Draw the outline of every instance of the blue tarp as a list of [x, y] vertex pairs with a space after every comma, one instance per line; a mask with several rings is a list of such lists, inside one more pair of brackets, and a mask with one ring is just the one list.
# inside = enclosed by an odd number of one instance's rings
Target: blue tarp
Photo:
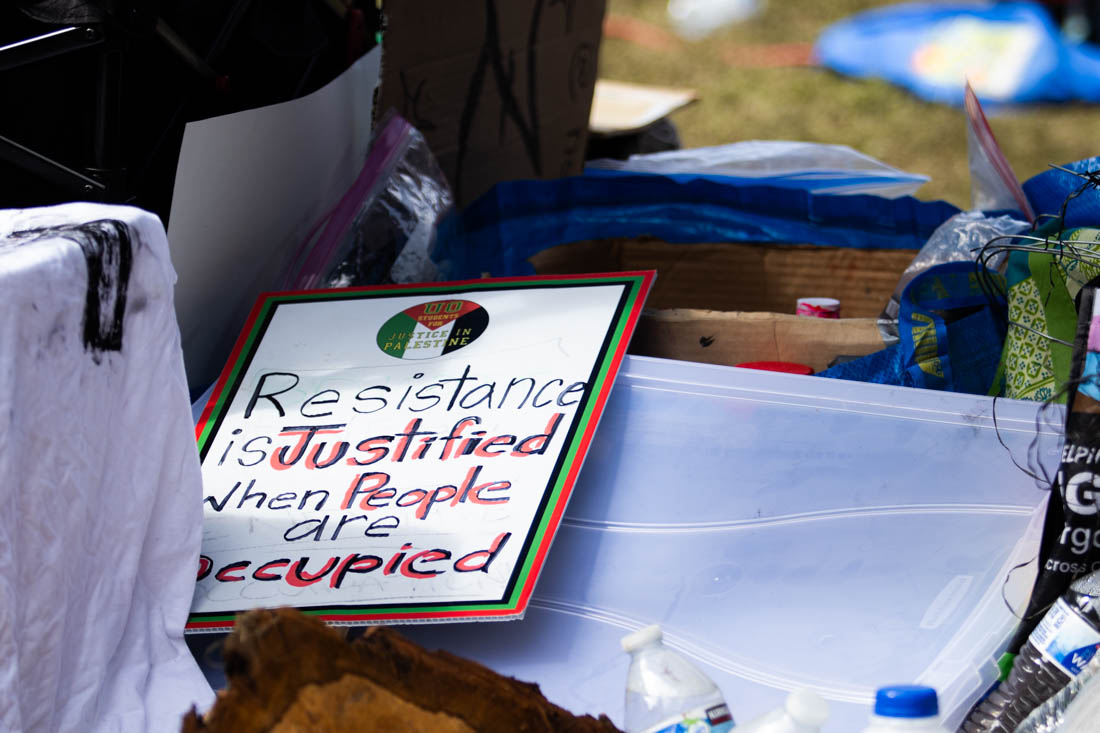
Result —
[[634, 174], [612, 176], [584, 176], [546, 181], [519, 181], [500, 184], [464, 210], [442, 222], [434, 257], [444, 276], [451, 279], [476, 278], [487, 272], [494, 276], [534, 274], [527, 258], [547, 248], [569, 242], [615, 238], [653, 237], [672, 243], [743, 242], [808, 244], [864, 248], [920, 248], [935, 229], [960, 210], [945, 202], [923, 202], [911, 197], [890, 199], [864, 195], [824, 195], [791, 188], [734, 183], [712, 176]]

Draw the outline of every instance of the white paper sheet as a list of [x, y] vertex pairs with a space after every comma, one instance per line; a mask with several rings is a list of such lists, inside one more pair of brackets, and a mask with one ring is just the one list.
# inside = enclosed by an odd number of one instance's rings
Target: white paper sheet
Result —
[[177, 169], [168, 233], [173, 262], [180, 278], [175, 297], [190, 388], [207, 385], [217, 376], [257, 294], [271, 287], [287, 250], [298, 243], [353, 182], [368, 149], [374, 90], [378, 82], [381, 49], [377, 48], [360, 59], [334, 81], [314, 93], [288, 102], [187, 124]]

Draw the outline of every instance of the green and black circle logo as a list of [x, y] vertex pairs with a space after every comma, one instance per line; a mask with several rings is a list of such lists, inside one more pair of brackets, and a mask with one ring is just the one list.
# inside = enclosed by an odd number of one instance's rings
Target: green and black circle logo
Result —
[[489, 320], [488, 312], [477, 303], [466, 300], [437, 300], [410, 307], [388, 319], [377, 334], [377, 343], [380, 349], [391, 356], [402, 359], [428, 359], [448, 354], [468, 345], [478, 338], [487, 328]]

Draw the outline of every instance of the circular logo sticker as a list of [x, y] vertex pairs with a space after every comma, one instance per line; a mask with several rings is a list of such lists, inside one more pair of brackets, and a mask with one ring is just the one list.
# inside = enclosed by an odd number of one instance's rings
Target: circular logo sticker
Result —
[[468, 345], [478, 338], [486, 329], [489, 321], [488, 312], [476, 302], [465, 300], [437, 300], [413, 306], [395, 315], [385, 322], [377, 334], [377, 344], [382, 351], [396, 358], [413, 360], [434, 358], [451, 353]]

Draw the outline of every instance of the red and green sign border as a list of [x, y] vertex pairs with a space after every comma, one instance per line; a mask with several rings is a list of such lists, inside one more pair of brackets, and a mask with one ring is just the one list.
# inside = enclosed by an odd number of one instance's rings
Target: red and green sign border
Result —
[[[583, 400], [552, 473], [506, 591], [499, 601], [458, 602], [363, 606], [349, 605], [301, 608], [302, 612], [334, 624], [356, 625], [434, 620], [476, 621], [520, 616], [525, 610], [572, 491], [656, 273], [650, 270], [614, 273], [583, 275], [542, 275], [447, 282], [418, 285], [394, 285], [335, 290], [291, 291], [260, 294], [196, 425], [196, 435], [200, 457], [204, 458], [277, 307], [284, 303], [449, 294], [470, 294], [489, 291], [588, 286], [621, 285], [624, 290], [590, 375]], [[185, 628], [191, 632], [226, 630], [234, 625], [235, 613], [192, 613]]]

